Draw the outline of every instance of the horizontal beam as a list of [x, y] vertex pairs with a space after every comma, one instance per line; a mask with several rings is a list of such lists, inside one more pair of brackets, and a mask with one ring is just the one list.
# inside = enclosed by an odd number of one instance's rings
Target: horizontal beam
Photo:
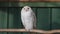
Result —
[[[39, 33], [52, 33], [50, 34], [55, 33], [60, 33], [60, 30], [52, 30], [48, 31], [42, 30], [34, 29], [30, 31], [30, 32]], [[24, 29], [0, 29], [0, 32], [27, 32], [29, 31], [27, 31]]]
[[0, 0], [2, 3], [3, 1], [6, 2], [6, 1], [9, 2], [60, 2], [60, 0]]

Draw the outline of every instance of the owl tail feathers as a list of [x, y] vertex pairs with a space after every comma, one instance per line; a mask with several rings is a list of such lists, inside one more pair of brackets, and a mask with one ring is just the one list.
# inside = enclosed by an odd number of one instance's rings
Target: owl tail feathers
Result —
[[28, 33], [31, 34], [37, 34], [33, 32], [29, 32], [32, 30], [29, 30]]

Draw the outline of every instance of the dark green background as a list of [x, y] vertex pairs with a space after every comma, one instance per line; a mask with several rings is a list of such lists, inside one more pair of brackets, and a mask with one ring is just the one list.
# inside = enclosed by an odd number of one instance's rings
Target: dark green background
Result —
[[[60, 7], [60, 3], [58, 2], [25, 2], [27, 3], [23, 2], [0, 2], [0, 28], [4, 28], [2, 29], [7, 28], [15, 28], [16, 29], [23, 28], [22, 21], [21, 23], [21, 19], [20, 16], [21, 18], [20, 14], [21, 8], [26, 5], [31, 6], [36, 15], [37, 19], [37, 29], [48, 30], [56, 29], [60, 29], [60, 8], [49, 8], [52, 7]], [[0, 32], [0, 34], [28, 34], [26, 33], [22, 33], [20, 32], [21, 33], [17, 32], [19, 33], [15, 32], [16, 33], [12, 32]], [[49, 7], [47, 8], [41, 8], [43, 7]]]

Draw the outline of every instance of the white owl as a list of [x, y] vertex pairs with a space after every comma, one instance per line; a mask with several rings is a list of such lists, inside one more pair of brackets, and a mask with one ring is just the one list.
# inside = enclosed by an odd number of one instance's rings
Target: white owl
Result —
[[33, 29], [34, 28], [36, 28], [36, 18], [35, 14], [29, 6], [24, 6], [21, 11], [21, 17], [22, 23], [26, 30], [27, 31], [29, 31]]

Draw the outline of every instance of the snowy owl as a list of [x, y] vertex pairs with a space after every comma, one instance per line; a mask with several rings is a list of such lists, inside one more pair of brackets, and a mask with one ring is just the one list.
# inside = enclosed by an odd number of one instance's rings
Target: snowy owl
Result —
[[29, 31], [35, 28], [36, 28], [36, 18], [35, 14], [32, 9], [28, 6], [24, 6], [21, 11], [21, 17], [22, 23], [25, 28], [26, 31]]

